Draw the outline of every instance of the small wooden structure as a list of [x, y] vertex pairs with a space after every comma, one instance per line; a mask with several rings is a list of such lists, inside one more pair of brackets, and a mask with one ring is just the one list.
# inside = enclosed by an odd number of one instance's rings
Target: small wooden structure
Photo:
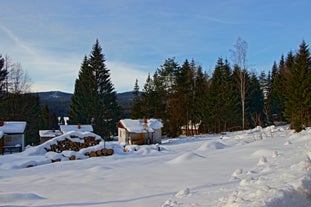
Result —
[[39, 130], [40, 141], [40, 145], [41, 144], [55, 137], [59, 136], [63, 134], [60, 130]]
[[10, 152], [11, 154], [14, 150], [20, 152], [24, 150], [25, 146], [25, 137], [24, 133], [26, 126], [27, 123], [24, 121], [0, 121], [0, 152], [2, 155], [6, 151]]
[[128, 144], [135, 145], [152, 144], [161, 143], [162, 131], [163, 126], [162, 122], [156, 119], [135, 119], [137, 120], [129, 119], [123, 119], [119, 121], [118, 126], [118, 142]]
[[60, 130], [62, 133], [66, 133], [72, 131], [87, 132], [93, 132], [93, 126], [91, 125], [83, 125], [77, 124], [79, 125], [60, 125]]

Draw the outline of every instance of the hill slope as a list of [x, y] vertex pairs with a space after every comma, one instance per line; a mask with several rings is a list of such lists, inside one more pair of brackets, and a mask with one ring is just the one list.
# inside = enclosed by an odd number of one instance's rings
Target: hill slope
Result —
[[[50, 111], [56, 113], [57, 116], [68, 116], [69, 112], [69, 110], [72, 94], [59, 91], [50, 91], [48, 92], [40, 92], [36, 93], [40, 98], [40, 106], [42, 106], [47, 105]], [[129, 118], [130, 116], [130, 110], [132, 106], [133, 100], [133, 96], [132, 92], [125, 92], [123, 93], [117, 93], [117, 99], [119, 104], [124, 110], [124, 118]]]

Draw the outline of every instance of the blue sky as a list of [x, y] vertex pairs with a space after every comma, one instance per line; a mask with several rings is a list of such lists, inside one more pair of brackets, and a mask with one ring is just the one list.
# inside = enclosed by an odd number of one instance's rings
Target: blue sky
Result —
[[73, 93], [75, 83], [84, 56], [89, 54], [97, 38], [100, 42], [106, 59], [107, 66], [111, 73], [111, 79], [117, 92], [131, 91], [137, 78], [142, 89], [148, 74], [153, 74], [157, 68], [164, 63], [165, 59], [174, 57], [181, 66], [185, 59], [194, 59], [207, 73], [211, 74], [219, 57], [230, 59], [230, 52], [239, 36], [248, 43], [247, 58], [247, 64], [250, 71], [257, 72], [270, 70], [274, 61], [279, 61], [282, 54], [287, 54], [290, 50], [296, 51], [303, 39], [310, 45], [311, 31], [311, 1], [307, 0], [226, 0], [222, 1], [202, 0], [185, 1], [178, 0], [56, 0], [51, 1], [33, 0], [12, 0], [1, 1], [0, 26], [0, 54], [9, 56], [13, 62], [19, 62], [32, 80], [32, 90], [36, 92], [43, 91], [57, 90]]

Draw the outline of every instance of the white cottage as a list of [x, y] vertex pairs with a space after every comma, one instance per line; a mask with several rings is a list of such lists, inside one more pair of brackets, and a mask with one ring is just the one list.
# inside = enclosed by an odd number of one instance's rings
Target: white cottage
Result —
[[6, 151], [12, 152], [13, 150], [22, 151], [24, 150], [25, 146], [25, 137], [24, 133], [26, 126], [27, 123], [24, 121], [1, 121], [0, 124], [0, 136], [2, 148], [2, 154]]
[[133, 145], [152, 144], [161, 143], [161, 138], [163, 125], [162, 122], [156, 119], [139, 119], [135, 120], [131, 119], [123, 119], [119, 121], [118, 126], [118, 142], [120, 143], [133, 144]]

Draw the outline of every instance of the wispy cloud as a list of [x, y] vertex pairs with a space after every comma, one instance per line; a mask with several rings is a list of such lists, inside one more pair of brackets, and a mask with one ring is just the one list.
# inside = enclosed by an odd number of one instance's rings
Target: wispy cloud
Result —
[[25, 43], [19, 39], [17, 35], [13, 33], [10, 29], [0, 22], [0, 29], [6, 34], [8, 38], [14, 42], [15, 46], [23, 50], [28, 54], [34, 57], [37, 56], [37, 53], [30, 47]]

